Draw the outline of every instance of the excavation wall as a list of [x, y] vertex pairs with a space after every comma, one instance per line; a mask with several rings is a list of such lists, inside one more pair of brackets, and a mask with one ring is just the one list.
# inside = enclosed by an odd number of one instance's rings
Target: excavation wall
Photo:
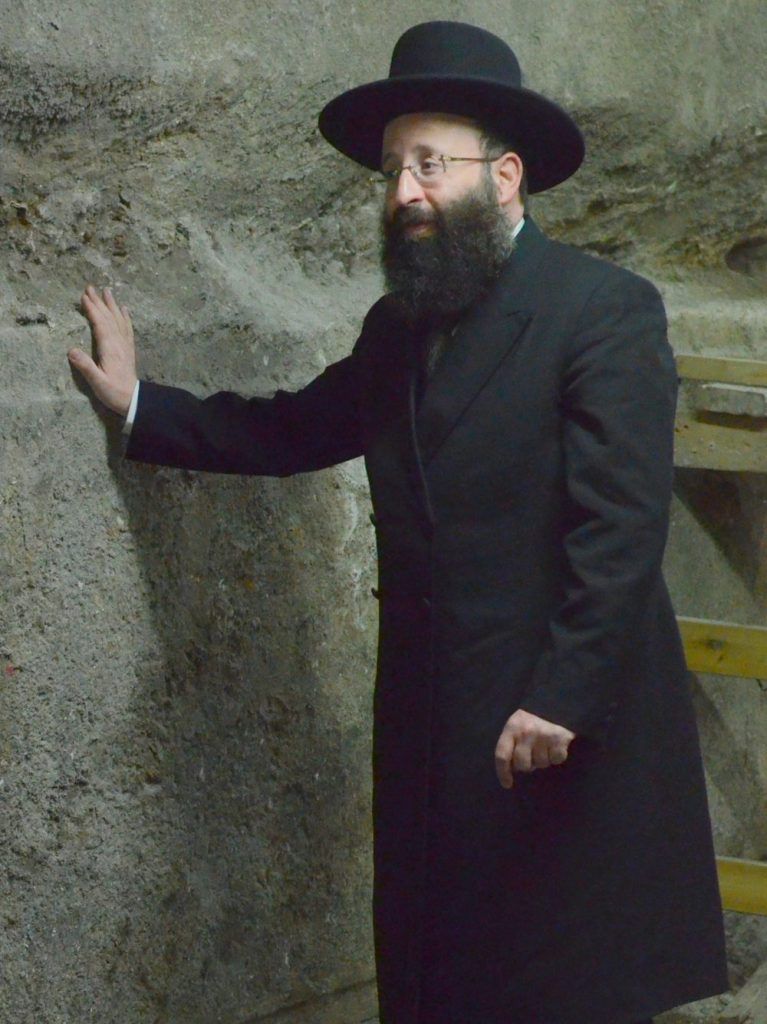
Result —
[[[102, 0], [0, 6], [0, 358], [3, 371], [0, 418], [0, 1021], [10, 1024], [241, 1024], [247, 1021], [344, 1024], [374, 1015], [370, 922], [369, 731], [375, 635], [374, 564], [364, 472], [358, 463], [287, 481], [213, 477], [125, 463], [119, 424], [95, 405], [68, 369], [65, 350], [88, 339], [76, 302], [85, 282], [113, 286], [135, 317], [142, 375], [204, 392], [223, 387], [256, 394], [299, 385], [349, 350], [364, 311], [379, 292], [376, 201], [361, 170], [328, 148], [316, 131], [316, 112], [338, 90], [386, 73], [391, 44], [415, 18], [450, 17], [482, 24], [511, 41], [532, 85], [571, 108], [589, 137], [589, 160], [578, 178], [534, 203], [535, 216], [552, 234], [648, 274], [667, 295], [674, 343], [681, 350], [767, 358], [766, 80], [767, 8], [761, 0], [539, 0], [403, 3]], [[767, 477], [687, 469], [680, 476], [667, 569], [680, 612], [764, 624], [767, 593]], [[695, 680], [719, 851], [758, 859], [767, 855], [767, 701], [760, 683]], [[757, 918], [730, 919], [733, 982], [740, 988], [767, 956], [767, 937]], [[725, 998], [686, 1012], [712, 1022], [727, 1010]]]

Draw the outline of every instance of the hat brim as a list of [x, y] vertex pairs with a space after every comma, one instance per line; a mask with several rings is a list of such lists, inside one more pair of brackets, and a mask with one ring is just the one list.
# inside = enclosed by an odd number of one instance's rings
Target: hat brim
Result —
[[319, 115], [319, 129], [331, 145], [355, 161], [373, 170], [380, 167], [383, 132], [389, 122], [401, 114], [420, 112], [446, 113], [469, 117], [512, 140], [525, 165], [529, 193], [542, 192], [566, 180], [579, 168], [585, 155], [585, 145], [582, 134], [570, 116], [554, 102], [533, 91], [483, 79], [419, 75], [374, 81], [345, 92], [328, 103]]

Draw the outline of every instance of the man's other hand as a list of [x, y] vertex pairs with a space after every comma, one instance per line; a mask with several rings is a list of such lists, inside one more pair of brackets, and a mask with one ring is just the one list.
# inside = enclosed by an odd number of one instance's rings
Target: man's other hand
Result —
[[69, 361], [82, 375], [100, 401], [110, 409], [124, 417], [128, 413], [137, 378], [136, 373], [134, 340], [132, 323], [126, 306], [118, 306], [110, 289], [104, 289], [102, 295], [90, 284], [81, 297], [81, 309], [89, 322], [95, 347], [95, 360], [79, 348], [73, 348], [68, 353]]
[[575, 737], [574, 732], [520, 709], [519, 708], [507, 721], [497, 743], [495, 753], [495, 765], [499, 781], [504, 788], [511, 788], [513, 784], [513, 773], [517, 771], [526, 772], [561, 764], [567, 759], [569, 745]]

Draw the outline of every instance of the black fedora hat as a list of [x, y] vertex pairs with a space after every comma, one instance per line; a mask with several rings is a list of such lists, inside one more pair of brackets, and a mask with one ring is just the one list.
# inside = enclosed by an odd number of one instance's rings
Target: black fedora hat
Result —
[[519, 62], [510, 47], [494, 34], [469, 24], [447, 21], [433, 21], [413, 26], [400, 37], [393, 51], [389, 77], [354, 88], [331, 100], [319, 114], [319, 128], [325, 138], [338, 150], [369, 169], [379, 168], [383, 132], [387, 122], [404, 113], [425, 112], [454, 114], [469, 117], [508, 140], [524, 160], [530, 193], [545, 191], [570, 177], [580, 166], [585, 152], [583, 137], [573, 119], [553, 101], [522, 86]]

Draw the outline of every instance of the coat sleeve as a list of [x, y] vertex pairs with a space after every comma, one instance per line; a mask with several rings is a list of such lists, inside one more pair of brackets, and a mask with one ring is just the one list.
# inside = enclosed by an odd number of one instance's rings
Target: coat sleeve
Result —
[[142, 381], [137, 412], [126, 451], [129, 459], [182, 468], [217, 472], [282, 476], [324, 468], [359, 456], [363, 450], [359, 412], [358, 344], [352, 354], [329, 367], [320, 375], [298, 392], [278, 391], [272, 398], [246, 397], [224, 391], [202, 399], [180, 389]]
[[662, 300], [652, 284], [626, 272], [615, 273], [593, 293], [572, 336], [564, 377], [561, 406], [566, 496], [562, 538], [565, 578], [562, 599], [550, 623], [549, 642], [538, 662], [523, 709], [582, 734], [600, 740], [620, 702], [627, 670], [651, 602], [662, 584], [661, 563], [667, 535], [673, 471], [673, 432], [677, 379], [673, 355], [666, 339], [666, 321]]

